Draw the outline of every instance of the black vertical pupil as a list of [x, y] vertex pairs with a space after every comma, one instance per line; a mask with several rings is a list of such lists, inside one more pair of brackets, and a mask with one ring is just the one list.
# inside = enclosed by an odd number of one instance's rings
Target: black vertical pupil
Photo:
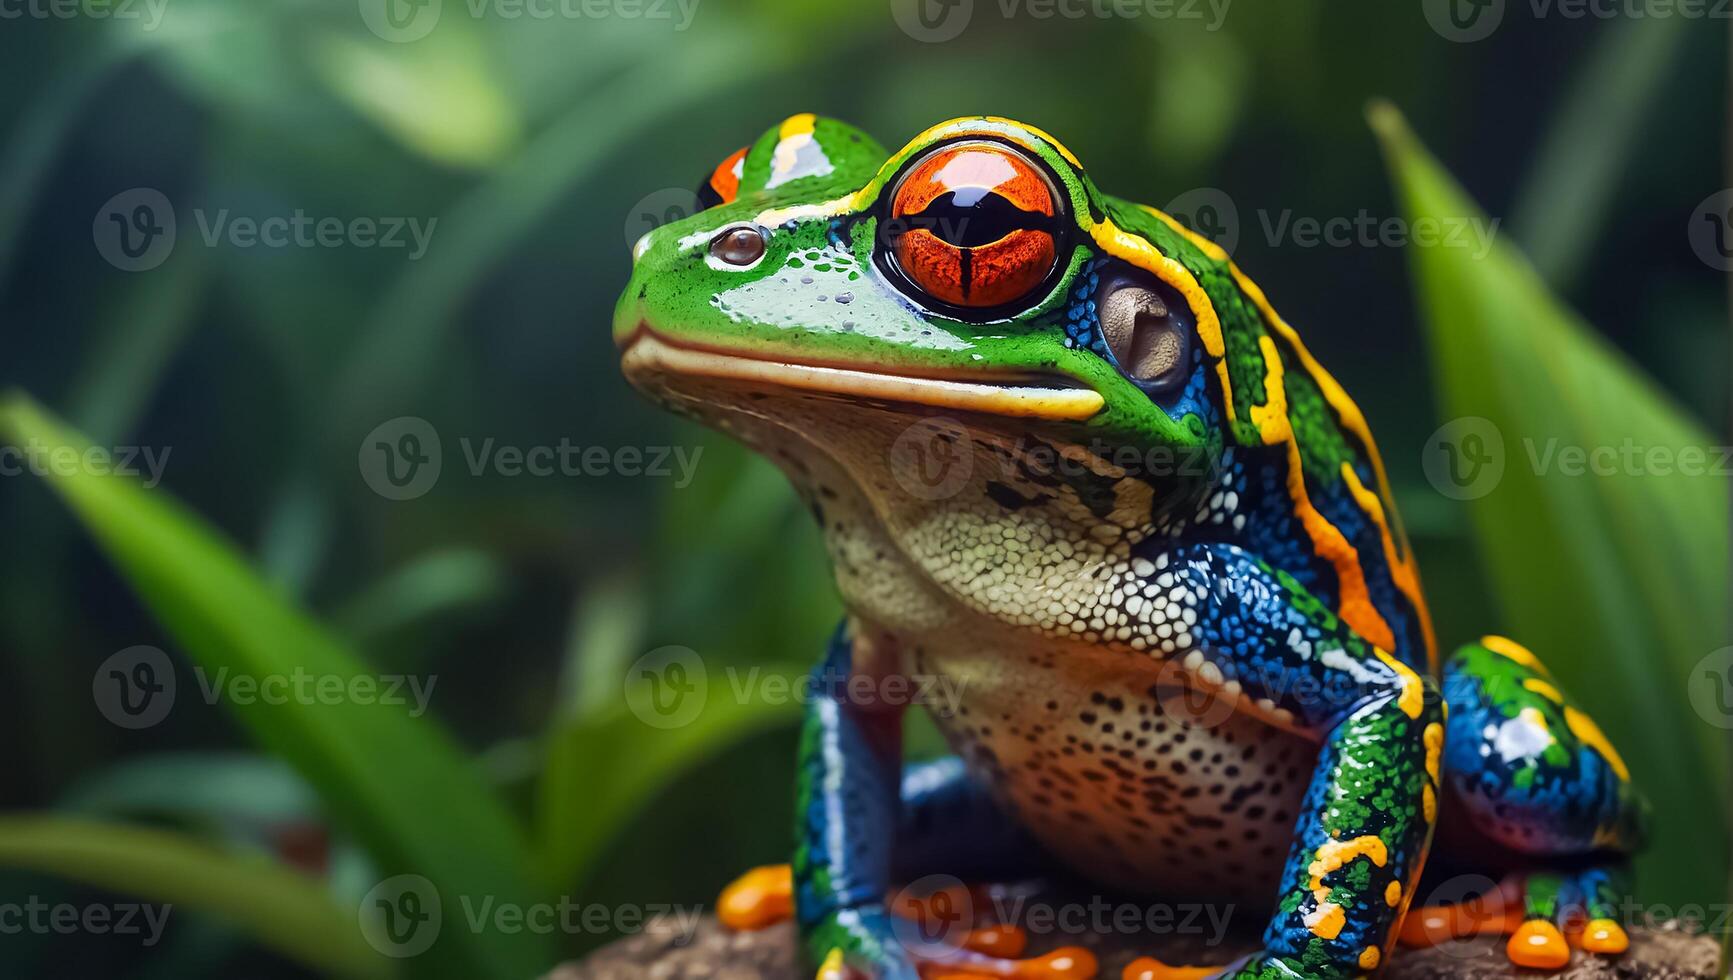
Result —
[[933, 200], [919, 213], [906, 216], [905, 220], [910, 228], [925, 228], [943, 241], [960, 248], [971, 248], [994, 243], [1016, 230], [1041, 227], [1051, 220], [1047, 215], [1022, 210], [998, 192], [988, 188], [962, 188], [946, 192]]

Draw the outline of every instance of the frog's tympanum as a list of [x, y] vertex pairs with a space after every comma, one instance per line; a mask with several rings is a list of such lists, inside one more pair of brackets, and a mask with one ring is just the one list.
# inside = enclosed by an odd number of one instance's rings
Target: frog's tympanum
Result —
[[[723, 921], [748, 928], [791, 914], [822, 977], [1085, 977], [1098, 967], [1081, 948], [1025, 959], [1017, 929], [945, 930], [906, 920], [896, 889], [929, 875], [1023, 875], [1057, 866], [1112, 890], [1268, 910], [1261, 953], [1229, 964], [1173, 968], [1144, 957], [1128, 977], [1340, 978], [1376, 972], [1397, 941], [1501, 930], [1518, 965], [1556, 969], [1578, 949], [1611, 956], [1628, 945], [1615, 919], [1645, 809], [1616, 750], [1527, 648], [1491, 635], [1439, 662], [1419, 577], [1365, 418], [1253, 283], [1218, 248], [1159, 211], [1102, 194], [1065, 146], [1031, 126], [988, 116], [943, 122], [892, 154], [854, 127], [808, 114], [791, 117], [715, 167], [699, 189], [706, 209], [643, 236], [613, 326], [628, 378], [657, 402], [736, 437], [781, 467], [821, 525], [847, 615], [816, 670], [805, 712], [793, 862], [751, 872], [723, 894]], [[1506, 904], [1409, 909], [1439, 822], [1439, 857], [1510, 876]], [[905, 768], [901, 758], [902, 707], [932, 689], [956, 695], [934, 715], [955, 756]]]

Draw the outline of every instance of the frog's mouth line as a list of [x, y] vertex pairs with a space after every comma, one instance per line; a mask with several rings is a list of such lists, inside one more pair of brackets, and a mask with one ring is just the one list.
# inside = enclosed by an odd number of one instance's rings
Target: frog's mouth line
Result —
[[642, 326], [623, 344], [622, 364], [627, 373], [659, 371], [679, 375], [768, 384], [787, 388], [1013, 417], [1076, 421], [1094, 417], [1105, 405], [1102, 395], [1091, 389], [1055, 381], [1044, 383], [1010, 377], [979, 381], [882, 373], [850, 368], [764, 359], [745, 354], [682, 346]]

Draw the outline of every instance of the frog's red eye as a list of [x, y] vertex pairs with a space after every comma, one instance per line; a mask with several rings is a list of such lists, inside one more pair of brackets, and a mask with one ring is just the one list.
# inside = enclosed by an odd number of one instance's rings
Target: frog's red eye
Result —
[[887, 229], [896, 266], [915, 286], [938, 301], [958, 307], [983, 308], [1003, 306], [1026, 296], [1048, 279], [1057, 259], [1060, 216], [1057, 197], [1043, 170], [1017, 150], [997, 142], [973, 141], [941, 146], [920, 159], [899, 179], [891, 195]]
[[742, 147], [722, 161], [705, 179], [696, 190], [700, 211], [719, 205], [733, 202], [736, 198], [742, 177], [744, 158], [748, 151], [747, 147]]

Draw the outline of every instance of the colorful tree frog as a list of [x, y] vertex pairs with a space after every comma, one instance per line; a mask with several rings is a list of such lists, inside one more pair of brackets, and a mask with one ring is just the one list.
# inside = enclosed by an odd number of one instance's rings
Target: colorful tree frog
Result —
[[[790, 913], [821, 977], [1092, 976], [1097, 964], [1081, 949], [1020, 960], [1022, 940], [999, 930], [942, 942], [902, 927], [892, 891], [921, 875], [1060, 866], [1115, 889], [1271, 908], [1261, 953], [1228, 965], [1170, 967], [1145, 957], [1126, 971], [1134, 977], [1338, 978], [1376, 972], [1400, 931], [1504, 930], [1515, 963], [1556, 969], [1578, 948], [1617, 955], [1629, 941], [1614, 919], [1645, 810], [1619, 754], [1527, 649], [1497, 636], [1464, 647], [1440, 667], [1419, 577], [1364, 416], [1255, 286], [1220, 249], [1160, 211], [1101, 194], [1068, 149], [1038, 128], [988, 116], [937, 124], [893, 154], [850, 125], [805, 113], [789, 118], [719, 164], [701, 187], [704, 210], [643, 236], [613, 326], [628, 378], [662, 405], [735, 436], [783, 469], [822, 527], [847, 615], [814, 673], [802, 738], [793, 864], [753, 871], [723, 894], [723, 920], [747, 928]], [[1439, 820], [1441, 852], [1511, 874], [1512, 910], [1491, 923], [1441, 908], [1407, 912]], [[953, 682], [959, 701], [934, 717], [956, 755], [905, 768], [897, 681], [936, 677]]]

